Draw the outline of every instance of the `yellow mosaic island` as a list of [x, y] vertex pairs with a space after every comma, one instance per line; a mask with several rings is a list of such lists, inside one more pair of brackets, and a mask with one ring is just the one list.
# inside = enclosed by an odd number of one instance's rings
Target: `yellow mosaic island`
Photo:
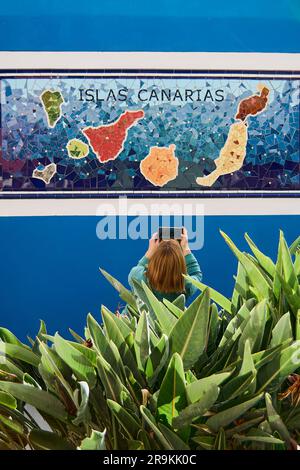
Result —
[[237, 171], [242, 167], [246, 154], [246, 148], [248, 139], [247, 124], [243, 122], [235, 123], [230, 126], [228, 137], [223, 147], [220, 152], [220, 156], [214, 161], [216, 168], [213, 172], [206, 176], [197, 178], [196, 181], [199, 185], [208, 186], [212, 186], [218, 178], [219, 176]]
[[68, 142], [66, 147], [68, 152], [68, 155], [70, 158], [77, 159], [85, 158], [89, 153], [89, 146], [85, 143], [79, 139], [73, 139]]

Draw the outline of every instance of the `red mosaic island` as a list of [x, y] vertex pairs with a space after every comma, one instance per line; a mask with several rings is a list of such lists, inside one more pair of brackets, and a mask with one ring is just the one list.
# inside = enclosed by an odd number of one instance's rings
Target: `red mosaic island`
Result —
[[256, 95], [258, 94], [253, 95], [248, 98], [242, 100], [239, 104], [238, 108], [238, 112], [235, 117], [235, 119], [239, 119], [245, 121], [248, 116], [254, 116], [264, 111], [266, 107], [268, 102], [269, 90], [266, 86], [259, 86], [260, 95]]
[[87, 137], [90, 145], [97, 156], [99, 161], [103, 163], [117, 158], [119, 154], [123, 151], [129, 128], [136, 124], [141, 119], [144, 117], [144, 110], [138, 110], [136, 111], [125, 111], [116, 121], [111, 124], [105, 125], [101, 125], [97, 127], [87, 127], [82, 129], [82, 133]]

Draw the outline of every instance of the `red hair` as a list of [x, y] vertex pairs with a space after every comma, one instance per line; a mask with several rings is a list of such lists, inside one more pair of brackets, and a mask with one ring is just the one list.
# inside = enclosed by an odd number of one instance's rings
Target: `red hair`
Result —
[[166, 293], [181, 293], [185, 290], [183, 274], [186, 274], [186, 266], [184, 256], [179, 242], [175, 240], [162, 240], [159, 244], [156, 250], [150, 259], [148, 265], [147, 275], [151, 288], [159, 292]]

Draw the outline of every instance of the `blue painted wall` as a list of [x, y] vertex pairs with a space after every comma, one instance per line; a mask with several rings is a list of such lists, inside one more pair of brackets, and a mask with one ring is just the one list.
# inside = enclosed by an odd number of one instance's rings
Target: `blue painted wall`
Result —
[[300, 41], [300, 0], [252, 0], [248, 2], [216, 0], [212, 1], [186, 0], [156, 0], [148, 1], [126, 0], [88, 0], [84, 2], [80, 0], [14, 0], [10, 2], [1, 1], [0, 10], [0, 46], [2, 50], [77, 50], [128, 51], [133, 50], [146, 51], [218, 51], [249, 52], [298, 52]]
[[[38, 327], [38, 320], [43, 317], [52, 333], [57, 330], [66, 335], [69, 326], [81, 333], [88, 311], [99, 317], [100, 305], [104, 304], [114, 311], [118, 305], [119, 297], [115, 291], [99, 273], [98, 268], [102, 267], [127, 285], [127, 276], [130, 269], [146, 251], [147, 244], [144, 240], [100, 241], [96, 235], [96, 225], [99, 220], [95, 217], [20, 217], [18, 218], [0, 218], [0, 244], [2, 248], [0, 278], [1, 294], [1, 303], [0, 322], [22, 337], [28, 334], [34, 335]], [[195, 253], [203, 270], [205, 282], [225, 294], [230, 295], [236, 270], [236, 260], [218, 232], [220, 228], [232, 237], [240, 248], [246, 249], [246, 243], [243, 239], [243, 234], [246, 230], [262, 250], [274, 257], [276, 253], [279, 229], [283, 229], [290, 244], [299, 234], [300, 216], [225, 216], [221, 217], [207, 216], [205, 220], [205, 229], [204, 247]]]
[[[300, 52], [300, 0], [254, 0], [246, 2], [216, 0], [212, 2], [155, 0], [148, 2], [108, 0], [95, 1], [62, 0], [15, 0], [11, 2], [0, 2], [0, 50], [31, 50], [182, 51], [291, 52]], [[39, 317], [45, 319], [51, 332], [58, 330], [65, 334], [68, 326], [81, 332], [88, 311], [98, 315], [101, 302], [114, 310], [118, 302], [118, 296], [100, 275], [97, 268], [101, 265], [125, 283], [130, 268], [144, 252], [146, 248], [144, 241], [99, 241], [95, 234], [97, 220], [92, 217], [69, 217], [7, 218], [1, 217], [0, 222], [0, 235], [1, 257], [0, 282], [1, 295], [0, 322], [24, 338], [27, 333], [32, 335], [36, 332]], [[205, 281], [229, 296], [232, 286], [232, 279], [236, 266], [235, 259], [219, 235], [218, 229], [222, 228], [241, 246], [245, 245], [242, 239], [243, 232], [248, 231], [261, 248], [275, 256], [279, 228], [283, 228], [290, 243], [299, 233], [300, 216], [232, 217], [210, 217], [205, 218], [205, 247], [196, 254], [203, 268]]]

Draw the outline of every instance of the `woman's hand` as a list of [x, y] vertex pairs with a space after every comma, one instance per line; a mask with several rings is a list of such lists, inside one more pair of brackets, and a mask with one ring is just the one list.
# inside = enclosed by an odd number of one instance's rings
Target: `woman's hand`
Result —
[[191, 251], [189, 247], [188, 240], [188, 233], [185, 227], [183, 227], [183, 232], [181, 236], [181, 246], [183, 253], [184, 256], [191, 253]]
[[156, 231], [152, 236], [150, 240], [149, 241], [149, 246], [147, 251], [145, 255], [147, 259], [150, 259], [156, 250], [158, 246], [159, 243], [158, 234]]

